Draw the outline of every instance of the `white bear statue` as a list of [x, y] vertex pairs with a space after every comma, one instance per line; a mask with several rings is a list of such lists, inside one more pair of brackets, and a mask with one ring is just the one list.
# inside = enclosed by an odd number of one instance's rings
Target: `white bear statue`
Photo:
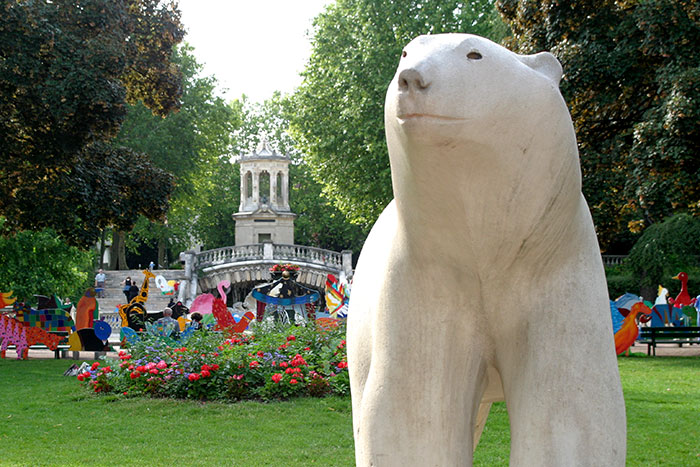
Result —
[[506, 400], [511, 429], [510, 466], [624, 466], [626, 450], [625, 408], [616, 359], [604, 271], [593, 223], [582, 190], [576, 139], [571, 119], [558, 87], [563, 69], [555, 57], [545, 52], [528, 56], [518, 55], [486, 39], [465, 34], [419, 36], [406, 46], [386, 96], [385, 123], [395, 198], [379, 218], [366, 241], [357, 266], [348, 316], [348, 359], [351, 382], [356, 460], [358, 466], [443, 466], [472, 465], [472, 457], [492, 401]]

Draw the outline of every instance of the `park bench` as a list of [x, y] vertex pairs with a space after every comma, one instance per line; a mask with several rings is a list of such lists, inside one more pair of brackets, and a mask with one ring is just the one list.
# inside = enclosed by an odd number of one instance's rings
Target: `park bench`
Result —
[[700, 345], [700, 327], [642, 327], [637, 341], [648, 346], [648, 355], [651, 355], [652, 349], [655, 357], [657, 344], [665, 343], [678, 344], [679, 348], [684, 344], [696, 344]]

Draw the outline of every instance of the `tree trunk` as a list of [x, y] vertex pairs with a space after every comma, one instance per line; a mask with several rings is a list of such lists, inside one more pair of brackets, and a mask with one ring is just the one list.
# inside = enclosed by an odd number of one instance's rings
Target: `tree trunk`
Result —
[[166, 248], [167, 242], [162, 238], [158, 240], [158, 250], [157, 267], [160, 269], [168, 269], [168, 259], [166, 254], [167, 252]]
[[112, 253], [110, 256], [109, 270], [118, 270], [118, 257], [117, 253], [119, 248], [119, 243], [120, 245], [118, 232], [116, 229], [112, 229]]
[[106, 247], [105, 245], [106, 241], [106, 231], [102, 230], [101, 234], [99, 247], [98, 268], [104, 268], [105, 264], [104, 263], [104, 254]]
[[121, 231], [119, 233], [119, 245], [118, 252], [119, 270], [128, 270], [129, 268], [126, 261], [125, 244], [125, 232]]

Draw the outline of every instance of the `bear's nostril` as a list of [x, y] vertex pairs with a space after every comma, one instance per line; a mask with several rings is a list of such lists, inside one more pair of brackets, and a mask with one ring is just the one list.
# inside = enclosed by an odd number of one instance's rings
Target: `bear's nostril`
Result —
[[430, 84], [418, 70], [411, 68], [402, 71], [399, 75], [398, 80], [399, 88], [403, 90], [413, 90], [417, 91], [424, 90], [428, 88]]

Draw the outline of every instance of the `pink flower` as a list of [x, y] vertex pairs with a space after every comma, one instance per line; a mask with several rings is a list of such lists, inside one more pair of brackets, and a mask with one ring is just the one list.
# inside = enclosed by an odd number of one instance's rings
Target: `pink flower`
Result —
[[145, 367], [145, 369], [149, 371], [157, 367], [155, 362], [149, 362]]
[[161, 360], [161, 362], [160, 360], [156, 366], [159, 369], [163, 369], [167, 368], [167, 363], [165, 361]]
[[274, 383], [279, 383], [281, 380], [283, 376], [281, 373], [276, 373], [272, 375], [271, 378]]
[[160, 372], [158, 370], [157, 368], [153, 368], [149, 370], [149, 373], [156, 375]]

